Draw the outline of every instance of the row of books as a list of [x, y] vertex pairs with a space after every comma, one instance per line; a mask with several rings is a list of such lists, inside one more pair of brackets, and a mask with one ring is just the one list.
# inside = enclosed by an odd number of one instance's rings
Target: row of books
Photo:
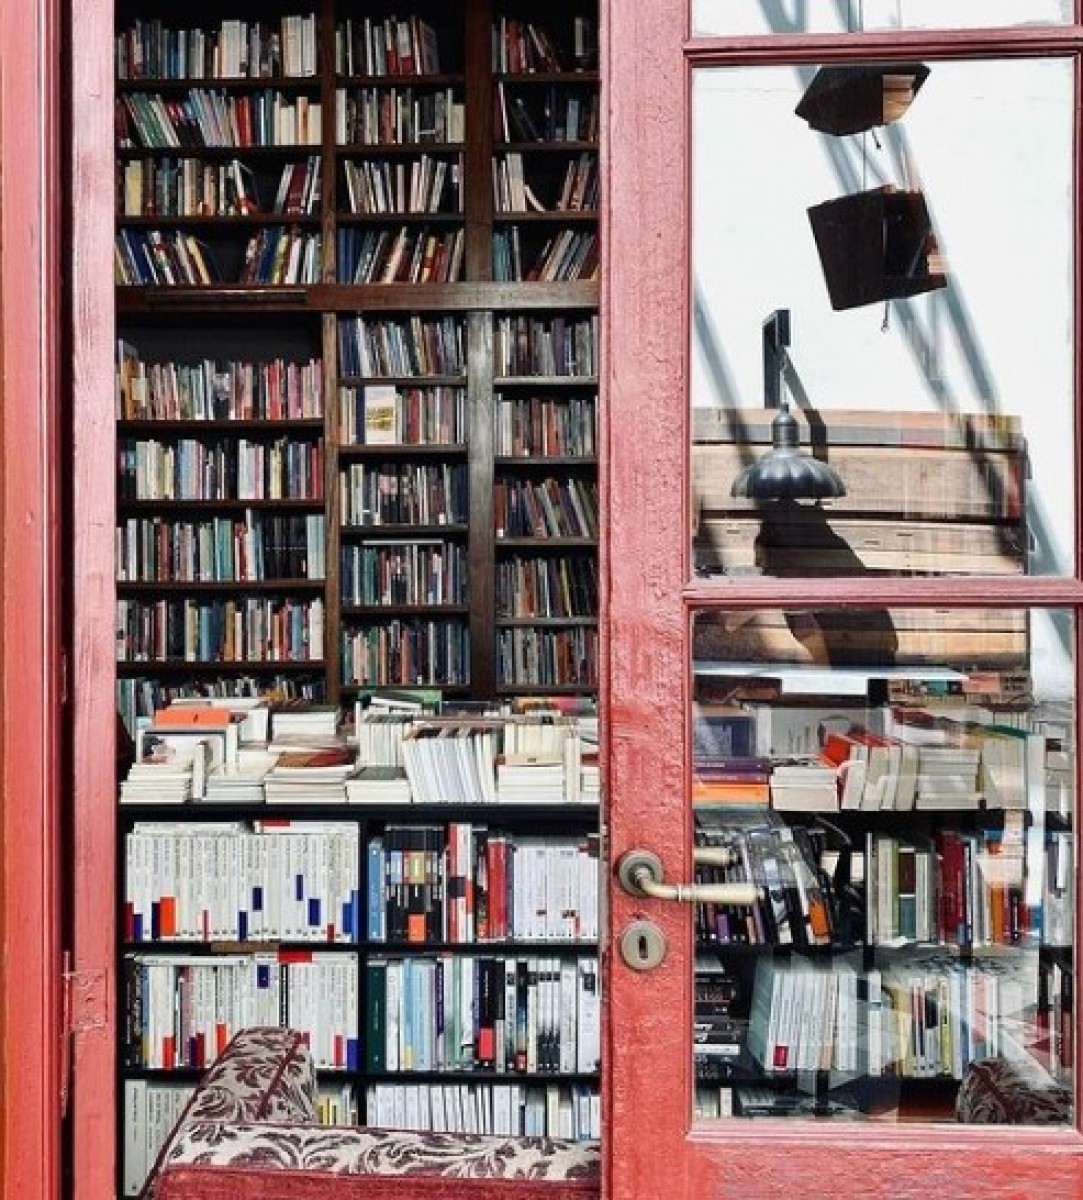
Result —
[[248, 242], [237, 282], [249, 284], [306, 285], [318, 283], [322, 277], [322, 246], [320, 234], [295, 227], [268, 226], [259, 230]]
[[814, 823], [789, 825], [755, 818], [740, 823], [732, 813], [709, 822], [700, 814], [696, 842], [729, 851], [730, 866], [699, 866], [698, 877], [704, 882], [752, 883], [761, 890], [759, 899], [751, 905], [700, 904], [697, 908], [697, 933], [702, 942], [807, 947], [852, 944], [861, 939], [870, 946], [894, 947], [914, 943], [939, 943], [969, 950], [993, 946], [1062, 946], [1070, 944], [1074, 925], [1074, 887], [1070, 865], [1074, 837], [1067, 831], [1031, 829], [1011, 816], [997, 829], [942, 829], [928, 836], [867, 831], [860, 849], [836, 829]]
[[598, 612], [598, 568], [594, 555], [535, 555], [516, 554], [499, 560], [496, 565], [495, 590], [496, 611], [499, 618], [560, 618], [595, 617]]
[[494, 329], [494, 372], [501, 377], [524, 376], [548, 376], [592, 379], [598, 375], [599, 326], [596, 316], [583, 317], [506, 315], [497, 318]]
[[125, 837], [124, 890], [124, 937], [127, 942], [243, 942], [248, 941], [357, 942], [363, 927], [361, 903], [359, 826], [353, 824], [256, 820], [251, 825], [241, 822], [137, 822]]
[[264, 190], [263, 183], [248, 164], [237, 158], [221, 162], [207, 162], [199, 158], [166, 156], [129, 159], [118, 165], [118, 215], [122, 218], [157, 217], [236, 217], [270, 213], [297, 216], [310, 216], [318, 214], [320, 193], [320, 162], [315, 156], [282, 165], [276, 191]]
[[336, 239], [337, 262], [335, 275], [339, 282], [354, 284], [457, 282], [461, 277], [464, 259], [465, 237], [462, 227], [435, 231], [426, 225], [414, 226], [404, 225], [395, 230], [385, 228], [339, 227]]
[[463, 206], [462, 158], [460, 154], [442, 155], [423, 153], [414, 158], [389, 160], [383, 159], [344, 160], [343, 167], [347, 212], [357, 215], [421, 214], [461, 214]]
[[1074, 926], [1073, 836], [1065, 831], [1024, 830], [1021, 822], [1007, 822], [1003, 828], [979, 830], [939, 829], [934, 838], [897, 837], [869, 832], [866, 839], [866, 938], [871, 945], [892, 945], [909, 940], [936, 942], [968, 948], [991, 946], [1069, 946]]
[[366, 1088], [366, 1110], [369, 1123], [382, 1127], [444, 1133], [469, 1133], [585, 1140], [601, 1138], [600, 1096], [594, 1084], [461, 1083], [449, 1084], [435, 1082], [418, 1084], [376, 1083]]
[[316, 19], [313, 13], [282, 16], [278, 21], [250, 21], [224, 18], [216, 28], [177, 28], [156, 19], [136, 19], [116, 36], [115, 63], [119, 80], [251, 79], [314, 76], [316, 64]]
[[702, 812], [697, 818], [696, 843], [728, 852], [729, 866], [697, 866], [697, 879], [704, 883], [751, 883], [759, 890], [759, 898], [750, 905], [707, 903], [696, 905], [697, 938], [724, 945], [764, 945], [806, 948], [853, 940], [847, 925], [845, 907], [849, 898], [837, 892], [832, 879], [823, 869], [820, 862], [828, 845], [823, 828], [787, 825], [779, 821], [708, 820]]
[[499, 686], [535, 688], [540, 687], [597, 688], [599, 676], [600, 648], [598, 630], [594, 628], [551, 629], [547, 628], [517, 627], [498, 630], [496, 662]]
[[336, 143], [341, 146], [458, 145], [464, 141], [465, 107], [462, 99], [452, 87], [437, 88], [383, 86], [336, 90], [335, 125]]
[[532, 171], [531, 182], [527, 181], [524, 154], [520, 151], [509, 151], [495, 157], [492, 166], [495, 209], [497, 213], [558, 212], [596, 212], [600, 198], [600, 180], [597, 155], [595, 151], [581, 151], [567, 162], [563, 175], [552, 189], [545, 186], [531, 163]]
[[118, 488], [121, 500], [274, 500], [278, 499], [319, 500], [323, 493], [324, 449], [322, 439], [274, 437], [270, 440], [256, 440], [248, 436], [207, 436], [196, 438], [190, 436], [121, 438], [118, 444]]
[[320, 420], [324, 414], [323, 359], [291, 360], [280, 358], [267, 362], [204, 359], [194, 362], [144, 360], [132, 343], [118, 338], [116, 419], [132, 421], [233, 421]]
[[130, 517], [117, 524], [115, 546], [118, 582], [249, 582], [285, 579], [323, 580], [326, 575], [326, 548], [325, 519], [322, 513], [294, 516], [283, 516], [247, 509], [241, 517], [212, 517], [204, 520], [172, 519], [160, 517]]
[[539, 250], [532, 255], [521, 246], [520, 226], [512, 225], [495, 231], [493, 237], [493, 275], [496, 280], [509, 282], [538, 281], [543, 282], [598, 279], [600, 237], [595, 231], [566, 228], [547, 238]]
[[872, 968], [859, 972], [847, 961], [818, 965], [762, 959], [757, 965], [748, 1029], [748, 1051], [767, 1075], [819, 1070], [851, 1075], [961, 1079], [969, 1063], [987, 1057], [1025, 1057], [1025, 1012], [1028, 990], [1023, 980], [993, 967], [946, 962], [926, 968], [901, 966], [891, 970]]
[[117, 286], [199, 286], [223, 283], [256, 283], [305, 285], [319, 282], [322, 266], [321, 236], [318, 232], [283, 226], [261, 228], [249, 237], [237, 261], [227, 266], [220, 263], [208, 244], [181, 230], [119, 228], [115, 237], [114, 276]]
[[465, 605], [468, 597], [467, 584], [468, 555], [466, 547], [458, 543], [431, 538], [388, 542], [384, 541], [358, 545], [342, 544], [340, 555], [340, 579], [343, 604], [356, 606], [397, 605], [429, 606], [449, 604]]
[[275, 88], [260, 88], [246, 94], [220, 89], [195, 88], [176, 96], [128, 91], [117, 99], [118, 146], [122, 149], [183, 149], [318, 146], [321, 140], [322, 113], [320, 101], [302, 94], [288, 95]]
[[435, 75], [441, 72], [440, 49], [436, 31], [432, 25], [416, 15], [402, 18], [391, 16], [382, 20], [348, 18], [338, 23], [335, 30], [335, 73], [341, 75]]
[[122, 662], [187, 661], [253, 662], [300, 661], [320, 662], [324, 657], [325, 606], [322, 599], [248, 597], [238, 600], [211, 601], [119, 598], [117, 604], [116, 656]]
[[585, 70], [597, 61], [596, 26], [588, 16], [573, 16], [567, 45], [557, 41], [548, 27], [539, 23], [501, 15], [494, 21], [492, 29], [492, 62], [494, 71], [503, 74], [545, 72], [558, 73], [567, 70]]
[[[175, 704], [224, 705], [240, 708], [255, 705], [267, 708], [272, 697], [275, 705], [293, 705], [322, 706], [326, 696], [326, 684], [320, 671], [291, 668], [284, 663], [284, 669], [253, 672], [229, 670], [220, 674], [202, 673], [198, 679], [177, 680], [148, 675], [121, 675], [116, 682], [117, 707], [129, 737], [134, 738], [140, 728], [153, 720], [155, 713]], [[257, 740], [266, 735], [252, 734]]]
[[339, 436], [341, 445], [445, 446], [449, 448], [463, 448], [466, 436], [466, 394], [464, 388], [440, 386], [421, 388], [397, 387], [393, 385], [370, 385], [363, 388], [341, 388], [339, 395]]
[[584, 717], [547, 710], [521, 715], [493, 714], [476, 718], [449, 717], [441, 719], [410, 714], [381, 714], [357, 708], [354, 729], [362, 771], [358, 785], [381, 783], [379, 773], [366, 780], [365, 770], [401, 772], [413, 799], [427, 803], [465, 804], [568, 803], [592, 802], [596, 795], [596, 740], [592, 745], [584, 738]]
[[390, 318], [340, 317], [338, 323], [338, 356], [341, 375], [363, 377], [414, 377], [424, 375], [465, 376], [465, 326], [462, 318], [449, 315], [428, 317], [417, 314], [408, 318]]
[[191, 956], [128, 954], [124, 958], [125, 1067], [153, 1069], [206, 1068], [222, 1053], [235, 1034], [246, 1028], [279, 1024], [305, 1033], [317, 1069], [358, 1070], [361, 1056], [357, 1027], [359, 992], [358, 961], [354, 955], [293, 951], [279, 954]]
[[407, 525], [465, 525], [468, 514], [468, 471], [464, 463], [417, 462], [350, 462], [340, 473], [339, 517], [345, 526]]
[[343, 684], [348, 687], [370, 688], [435, 687], [464, 687], [469, 685], [470, 659], [470, 632], [465, 620], [416, 619], [367, 620], [363, 626], [344, 628], [340, 643]]
[[[151, 1079], [141, 1078], [123, 1080], [123, 1127], [124, 1131], [122, 1195], [134, 1198], [140, 1196], [147, 1176], [195, 1090], [193, 1085], [166, 1083]], [[356, 1126], [359, 1120], [358, 1105], [351, 1086], [322, 1084], [318, 1089], [316, 1107], [319, 1124], [326, 1126]]]
[[549, 477], [539, 480], [499, 476], [494, 483], [493, 498], [495, 530], [497, 538], [533, 537], [538, 538], [579, 538], [596, 539], [599, 535], [599, 501], [596, 481], [570, 475], [564, 478]]
[[553, 85], [541, 90], [533, 86], [529, 89], [516, 88], [501, 79], [497, 83], [495, 101], [495, 127], [504, 143], [597, 143], [600, 124], [600, 107], [597, 89], [581, 90], [565, 85]]
[[497, 392], [494, 396], [494, 453], [499, 456], [520, 458], [543, 457], [594, 457], [597, 452], [597, 395], [556, 396], [539, 394], [521, 396]]
[[130, 1079], [123, 1082], [123, 1107], [121, 1116], [124, 1133], [121, 1187], [123, 1197], [139, 1197], [149, 1173], [167, 1139], [185, 1110], [194, 1092], [194, 1085], [167, 1084], [141, 1079]]
[[366, 930], [369, 940], [421, 944], [436, 941], [467, 943], [496, 940], [551, 942], [593, 941], [598, 937], [599, 887], [598, 846], [593, 838], [564, 835], [524, 835], [458, 821], [448, 825], [390, 826], [367, 842], [367, 885]]
[[1040, 811], [1060, 807], [1060, 788], [1069, 781], [1071, 757], [1060, 739], [1050, 737], [1018, 711], [993, 709], [971, 704], [942, 711], [927, 706], [887, 704], [866, 709], [835, 709], [751, 703], [743, 705], [700, 705], [693, 724], [694, 802], [710, 804], [769, 803], [781, 810], [798, 812], [948, 810], [987, 809]]
[[370, 959], [365, 964], [366, 1010], [363, 1065], [368, 1073], [492, 1071], [509, 1074], [590, 1074], [599, 1070], [601, 1009], [597, 962], [592, 957], [476, 957], [445, 954], [404, 958]]
[[174, 701], [138, 727], [134, 761], [121, 786], [121, 802], [144, 803], [316, 804], [320, 803], [490, 805], [597, 803], [600, 785], [596, 749], [584, 746], [579, 717], [548, 711], [519, 716], [422, 717], [413, 712], [386, 712], [356, 704], [352, 746], [348, 743], [334, 710], [314, 714], [327, 725], [314, 731], [286, 727], [286, 721], [301, 716], [252, 701], [227, 698]]

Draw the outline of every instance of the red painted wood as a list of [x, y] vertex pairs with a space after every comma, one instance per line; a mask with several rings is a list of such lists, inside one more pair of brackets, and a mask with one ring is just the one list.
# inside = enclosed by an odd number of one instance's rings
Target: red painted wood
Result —
[[116, 1194], [115, 912], [115, 670], [113, 657], [115, 481], [113, 370], [114, 322], [112, 275], [113, 235], [113, 107], [112, 6], [104, 0], [82, 0], [71, 6], [72, 112], [68, 162], [76, 204], [72, 209], [71, 300], [73, 421], [70, 474], [74, 520], [71, 543], [74, 619], [72, 635], [72, 875], [72, 945], [74, 970], [102, 978], [101, 998], [88, 1029], [73, 1038], [72, 1123], [72, 1175], [75, 1200], [91, 1200]]
[[[633, 846], [644, 845], [660, 855], [673, 879], [690, 878], [681, 723], [685, 700], [684, 657], [686, 634], [681, 591], [686, 572], [684, 449], [687, 433], [685, 396], [687, 240], [685, 213], [686, 134], [683, 6], [666, 0], [640, 0], [633, 5], [614, 2], [604, 6], [605, 57], [603, 75], [609, 117], [603, 144], [605, 280], [603, 284], [603, 509], [608, 515], [603, 555], [603, 628], [607, 630], [603, 698], [611, 861]], [[607, 955], [605, 978], [609, 1000], [603, 1105], [606, 1115], [605, 1194], [615, 1200], [681, 1200], [693, 1156], [684, 1139], [690, 1106], [690, 912], [674, 905], [637, 901], [611, 888], [610, 928], [613, 941], [634, 916], [647, 916], [665, 930], [670, 956], [657, 971], [640, 975], [625, 967], [613, 949]]]
[[[688, 255], [688, 74], [695, 63], [717, 63], [733, 47], [736, 61], [774, 61], [802, 44], [783, 38], [688, 42], [682, 7], [665, 0], [603, 5], [608, 126], [604, 143], [606, 280], [603, 285], [605, 450], [601, 477], [608, 523], [603, 559], [606, 656], [603, 680], [605, 755], [611, 864], [634, 845], [658, 852], [671, 880], [690, 879], [686, 742], [688, 629], [691, 610], [700, 606], [777, 607], [797, 598], [825, 603], [855, 600], [849, 584], [824, 579], [808, 587], [791, 580], [691, 582], [688, 575], [687, 372], [690, 309]], [[689, 913], [672, 904], [632, 900], [610, 885], [611, 939], [606, 958], [605, 1195], [611, 1200], [816, 1200], [836, 1196], [1018, 1200], [1083, 1196], [1083, 1139], [1076, 1132], [941, 1126], [845, 1126], [811, 1123], [713, 1123], [691, 1128], [690, 1034], [692, 933]], [[1019, 605], [1031, 602], [1078, 604], [1083, 594], [1076, 580], [1033, 580], [992, 584], [981, 581], [871, 581], [858, 603]], [[668, 936], [669, 955], [659, 970], [641, 975], [624, 966], [614, 948], [624, 926], [636, 915], [654, 920]], [[839, 41], [805, 38], [802, 61], [844, 60], [898, 47], [915, 54], [918, 38]], [[1034, 54], [1078, 49], [1074, 30], [1044, 38], [1027, 30], [1018, 44]], [[941, 34], [919, 43], [933, 55], [958, 51], [963, 38]], [[1003, 50], [1007, 40], [997, 35], [970, 40], [975, 54]]]
[[58, 826], [60, 708], [57, 479], [51, 468], [57, 445], [59, 296], [57, 288], [59, 189], [55, 160], [57, 146], [57, 7], [49, 0], [0, 5], [0, 410], [3, 430], [0, 445], [0, 681], [0, 946], [3, 995], [0, 1004], [0, 1118], [4, 1196], [46, 1198], [59, 1195], [59, 1028], [60, 1024]]

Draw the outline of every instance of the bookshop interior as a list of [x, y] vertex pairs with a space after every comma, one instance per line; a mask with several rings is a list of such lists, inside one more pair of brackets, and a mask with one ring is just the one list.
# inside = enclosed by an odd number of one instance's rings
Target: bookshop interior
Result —
[[[597, 7], [588, 0], [419, 0], [413, 4], [231, 0], [203, 22], [176, 0], [117, 0], [115, 35], [117, 918], [117, 1158], [120, 1195], [141, 1196], [177, 1140], [198, 1082], [244, 1029], [281, 1025], [302, 1035], [316, 1073], [312, 1118], [325, 1125], [549, 1139], [588, 1149], [602, 1138], [605, 748], [605, 421], [600, 407], [604, 110]], [[1068, 56], [705, 66], [692, 71], [686, 431], [689, 578], [705, 601], [689, 613], [688, 713], [666, 716], [659, 736], [685, 738], [694, 877], [690, 1120], [1073, 1124], [1076, 610], [1047, 587], [1076, 573], [1075, 470], [1074, 215], [1048, 199], [1072, 194], [1075, 64]], [[661, 874], [647, 856], [621, 878], [648, 896]], [[779, 581], [781, 605], [748, 602], [765, 579]]]

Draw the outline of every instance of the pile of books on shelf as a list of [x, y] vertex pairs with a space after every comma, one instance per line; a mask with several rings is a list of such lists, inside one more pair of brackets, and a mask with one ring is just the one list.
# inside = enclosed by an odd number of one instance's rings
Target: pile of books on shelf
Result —
[[439, 716], [372, 706], [358, 710], [351, 732], [341, 726], [338, 710], [332, 707], [216, 700], [178, 701], [158, 710], [138, 733], [136, 758], [121, 786], [121, 801], [133, 804], [467, 804], [597, 804], [600, 792], [598, 757], [592, 741], [585, 753], [579, 718], [551, 711], [526, 714]]
[[747, 702], [722, 705], [700, 703], [694, 716], [692, 802], [697, 806], [761, 806], [794, 813], [869, 812], [1062, 809], [1067, 765], [1071, 759], [1055, 729], [1047, 731], [1017, 707], [1001, 708], [968, 703], [893, 703], [865, 708]]

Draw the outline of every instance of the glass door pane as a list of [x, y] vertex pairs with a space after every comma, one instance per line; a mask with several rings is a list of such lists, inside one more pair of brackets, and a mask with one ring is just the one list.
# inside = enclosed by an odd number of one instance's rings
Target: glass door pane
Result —
[[691, 428], [693, 437], [694, 569], [698, 575], [1071, 575], [1077, 529], [1072, 494], [1075, 353], [1073, 326], [1073, 59], [1018, 60], [697, 69], [693, 75]]
[[[845, 610], [699, 611], [694, 623], [692, 803], [700, 883], [727, 885], [715, 899], [696, 906], [694, 1069], [698, 1117], [802, 1117], [870, 1121], [1072, 1123], [1074, 944], [1074, 709], [1071, 619], [1065, 610], [1039, 614], [1059, 636], [1046, 645], [1031, 638], [1036, 610]], [[876, 647], [885, 640], [895, 652], [886, 666]]]

